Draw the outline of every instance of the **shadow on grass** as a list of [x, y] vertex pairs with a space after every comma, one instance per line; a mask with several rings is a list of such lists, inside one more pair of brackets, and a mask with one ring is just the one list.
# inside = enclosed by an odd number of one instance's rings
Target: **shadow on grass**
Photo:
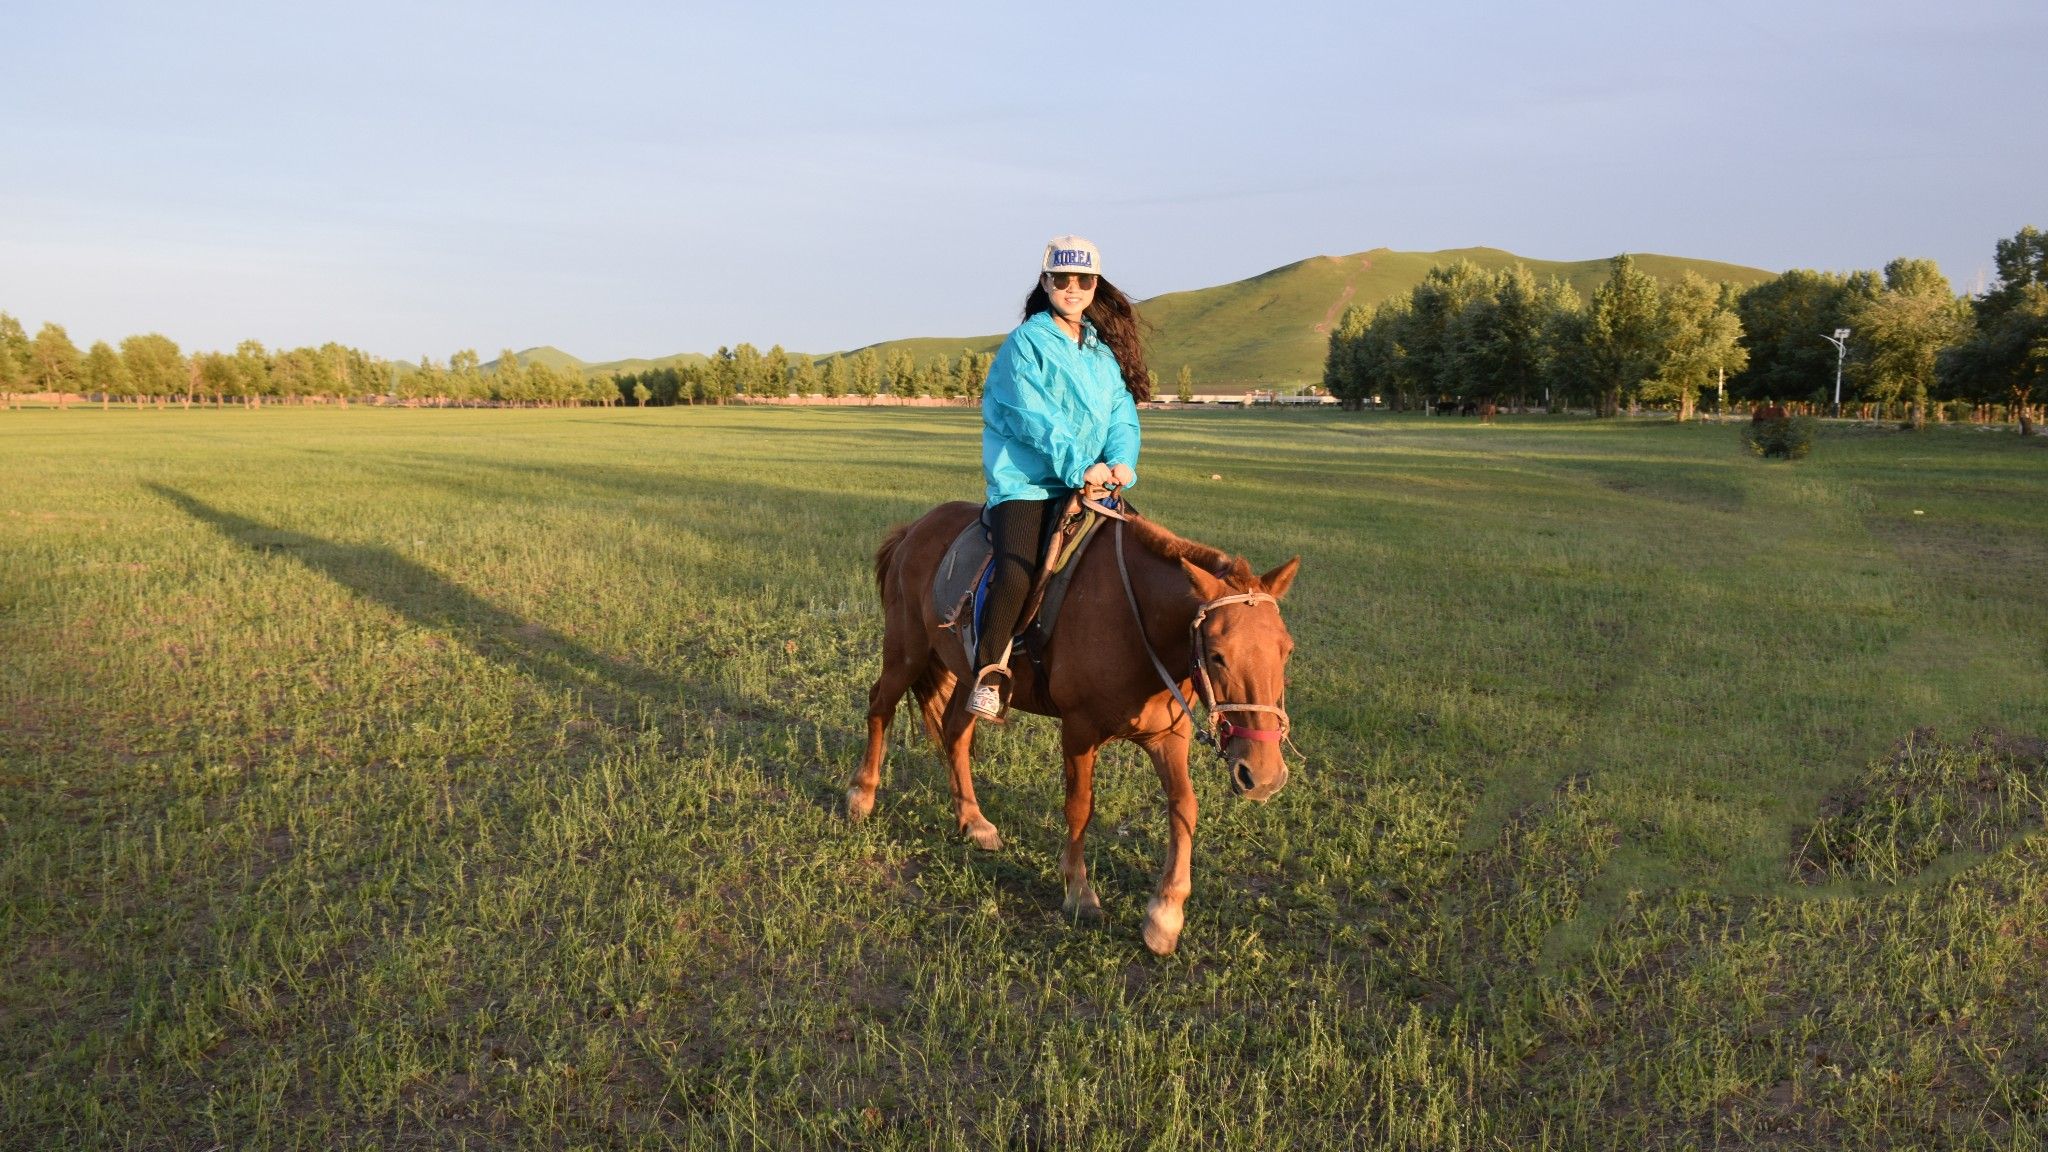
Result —
[[[844, 725], [827, 725], [702, 678], [670, 675], [603, 654], [554, 629], [504, 609], [387, 546], [336, 542], [229, 512], [173, 487], [148, 481], [141, 486], [234, 545], [262, 555], [285, 557], [422, 628], [464, 645], [488, 661], [511, 668], [539, 685], [579, 697], [594, 716], [637, 731], [657, 727], [671, 743], [697, 731], [699, 716], [743, 733], [742, 741], [759, 744], [765, 734], [786, 728], [829, 750], [823, 761], [787, 762], [773, 754], [757, 757], [757, 765], [789, 794], [827, 811], [843, 811], [843, 788], [865, 741], [862, 709], [848, 709]], [[898, 770], [927, 775], [922, 784], [938, 786], [930, 801], [895, 814], [897, 834], [912, 839], [927, 835], [947, 819], [942, 756], [920, 738], [911, 740], [920, 753], [914, 766], [902, 763], [903, 747], [891, 747]], [[1044, 904], [1048, 891], [1037, 861], [1010, 852], [991, 857], [969, 852], [974, 868], [999, 887], [1033, 904]], [[481, 470], [507, 476], [536, 477], [596, 493], [617, 491], [615, 477], [606, 469], [491, 462]], [[1107, 853], [1096, 862], [1100, 880], [1129, 895], [1150, 891], [1152, 861], [1131, 862]], [[504, 499], [505, 490], [485, 479], [463, 483], [453, 475], [426, 475], [417, 464], [409, 475], [474, 499]], [[842, 498], [862, 518], [887, 525], [904, 500]], [[1020, 832], [1035, 811], [1056, 811], [1012, 796], [1011, 830]], [[911, 784], [897, 775], [887, 788], [900, 802]], [[896, 720], [922, 736], [914, 710]], [[1048, 764], [1048, 780], [1058, 780], [1057, 762]], [[687, 725], [679, 723], [688, 712], [700, 714]], [[678, 509], [677, 522], [691, 519]]]
[[[435, 634], [460, 642], [481, 658], [513, 669], [537, 684], [577, 697], [592, 714], [614, 726], [639, 731], [657, 727], [672, 740], [685, 709], [748, 727], [816, 728], [814, 723], [751, 699], [737, 699], [719, 686], [692, 678], [672, 679], [637, 663], [600, 653], [551, 628], [494, 605], [442, 575], [390, 549], [376, 546], [343, 544], [257, 521], [207, 504], [186, 492], [148, 481], [142, 486], [234, 544], [260, 554], [286, 557]], [[785, 787], [829, 807], [839, 803], [838, 785], [828, 772], [816, 783], [790, 765], [767, 765]]]
[[557, 631], [493, 605], [445, 577], [386, 547], [342, 544], [256, 521], [210, 505], [185, 492], [152, 481], [141, 485], [233, 543], [260, 554], [285, 556], [422, 627], [459, 640], [484, 659], [511, 666], [541, 684], [579, 695], [614, 725], [648, 713], [677, 698], [678, 687], [646, 668], [593, 651]]

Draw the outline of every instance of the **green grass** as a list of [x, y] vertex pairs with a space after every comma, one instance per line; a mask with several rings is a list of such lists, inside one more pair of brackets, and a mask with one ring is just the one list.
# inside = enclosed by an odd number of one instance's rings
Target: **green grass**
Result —
[[1732, 427], [1505, 417], [1498, 425], [1322, 412], [1148, 413], [1139, 503], [1164, 522], [1268, 565], [1300, 553], [1290, 705], [1305, 762], [1270, 805], [1235, 803], [1213, 762], [1196, 766], [1203, 816], [1182, 950], [1157, 961], [1136, 936], [1165, 837], [1156, 781], [1132, 749], [1105, 755], [1090, 864], [1108, 926], [1076, 928], [1059, 913], [1060, 783], [1053, 725], [1035, 719], [981, 737], [981, 800], [1007, 846], [987, 856], [953, 839], [942, 769], [909, 713], [900, 718], [876, 816], [856, 829], [839, 815], [880, 637], [868, 556], [885, 526], [978, 489], [976, 415], [946, 410], [304, 411], [0, 413], [0, 1147], [1617, 1147], [2041, 1147], [2048, 1122], [2048, 843], [2039, 830], [2048, 674], [2048, 455], [2010, 435], [1827, 430], [1795, 465], [1746, 457]]

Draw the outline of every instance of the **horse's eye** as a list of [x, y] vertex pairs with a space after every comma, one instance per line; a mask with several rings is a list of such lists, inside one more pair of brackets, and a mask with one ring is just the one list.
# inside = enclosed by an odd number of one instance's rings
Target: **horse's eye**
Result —
[[1225, 666], [1225, 661], [1223, 656], [1219, 653], [1211, 653], [1209, 659], [1213, 664], [1219, 667]]

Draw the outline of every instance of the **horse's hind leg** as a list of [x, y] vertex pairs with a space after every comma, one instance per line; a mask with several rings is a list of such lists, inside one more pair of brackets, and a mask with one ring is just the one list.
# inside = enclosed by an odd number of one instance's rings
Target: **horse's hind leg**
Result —
[[870, 689], [867, 750], [847, 792], [847, 810], [851, 819], [859, 821], [868, 816], [873, 809], [886, 747], [888, 730], [903, 694], [929, 676], [931, 668], [928, 651], [915, 658], [908, 657], [899, 643], [886, 643], [885, 664], [881, 675]]
[[[951, 690], [944, 695], [926, 699], [927, 721], [933, 714], [935, 700], [941, 716], [940, 743], [948, 761], [951, 785], [955, 800], [958, 831], [978, 847], [986, 851], [995, 851], [1001, 848], [1001, 836], [995, 826], [983, 816], [976, 798], [971, 772], [971, 749], [976, 720], [966, 709], [966, 695]], [[958, 688], [957, 678], [951, 687]]]

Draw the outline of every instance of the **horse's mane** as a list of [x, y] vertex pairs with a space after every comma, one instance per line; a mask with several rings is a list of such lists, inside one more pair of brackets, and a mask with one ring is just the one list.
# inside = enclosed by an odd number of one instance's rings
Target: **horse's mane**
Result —
[[1234, 585], [1249, 587], [1254, 577], [1246, 560], [1205, 544], [1182, 537], [1156, 522], [1135, 514], [1127, 521], [1139, 543], [1153, 554], [1170, 561], [1184, 560]]

